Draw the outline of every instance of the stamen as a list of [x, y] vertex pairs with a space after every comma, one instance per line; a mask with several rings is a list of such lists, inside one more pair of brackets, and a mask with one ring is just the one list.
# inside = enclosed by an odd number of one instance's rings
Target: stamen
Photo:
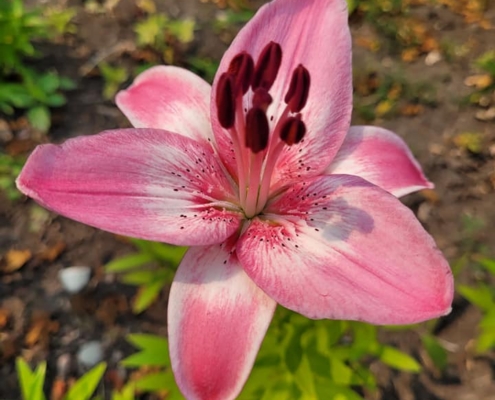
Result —
[[253, 90], [261, 87], [267, 90], [271, 88], [276, 78], [281, 64], [282, 56], [282, 50], [280, 45], [272, 41], [268, 44], [265, 47], [261, 53], [256, 64], [252, 86]]
[[296, 113], [301, 111], [306, 104], [308, 97], [310, 85], [310, 76], [309, 72], [305, 67], [300, 64], [293, 72], [289, 88], [284, 99], [285, 103], [289, 105], [288, 106], [291, 112]]
[[267, 108], [271, 104], [273, 99], [266, 89], [259, 87], [254, 92], [252, 103], [254, 107], [260, 108], [266, 112]]
[[232, 76], [228, 73], [225, 73], [220, 76], [217, 86], [216, 100], [218, 119], [221, 126], [226, 129], [229, 129], [233, 127], [235, 122], [235, 113], [236, 107], [234, 91], [234, 85]]
[[236, 90], [241, 89], [243, 95], [246, 93], [253, 78], [254, 70], [254, 62], [252, 58], [249, 54], [245, 52], [241, 52], [234, 57], [230, 63], [228, 70], [228, 73], [234, 77], [234, 82]]
[[269, 132], [269, 125], [268, 120], [264, 111], [257, 107], [252, 107], [248, 112], [246, 116], [246, 147], [250, 148], [254, 154], [258, 153], [266, 148], [268, 144]]
[[301, 115], [299, 114], [293, 117], [288, 117], [281, 127], [280, 132], [280, 137], [286, 144], [290, 146], [298, 143], [302, 140], [306, 132], [306, 128], [304, 123], [301, 119]]

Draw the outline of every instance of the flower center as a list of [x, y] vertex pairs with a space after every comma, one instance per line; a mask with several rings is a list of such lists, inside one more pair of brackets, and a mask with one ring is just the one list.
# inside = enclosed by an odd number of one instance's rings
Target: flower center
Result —
[[310, 85], [310, 73], [301, 63], [293, 70], [290, 83], [284, 98], [285, 108], [275, 121], [267, 116], [267, 111], [273, 100], [270, 92], [276, 80], [282, 61], [282, 49], [278, 43], [271, 42], [266, 45], [255, 64], [253, 58], [246, 52], [239, 53], [232, 60], [227, 71], [219, 77], [216, 92], [216, 101], [219, 124], [230, 133], [236, 158], [240, 202], [246, 216], [250, 218], [262, 212], [270, 194], [270, 183], [276, 163], [284, 147], [300, 143], [306, 132], [306, 126], [303, 121], [301, 113], [307, 102]]

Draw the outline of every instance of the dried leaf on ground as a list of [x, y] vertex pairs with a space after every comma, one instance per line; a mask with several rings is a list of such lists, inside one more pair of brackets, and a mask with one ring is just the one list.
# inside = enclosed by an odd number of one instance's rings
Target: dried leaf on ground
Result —
[[467, 77], [464, 81], [465, 86], [474, 87], [479, 90], [482, 90], [492, 85], [493, 83], [493, 77], [488, 74], [476, 74], [478, 75], [474, 75]]
[[414, 61], [419, 57], [420, 53], [419, 49], [415, 47], [411, 48], [408, 48], [402, 51], [401, 55], [401, 59], [405, 62], [409, 62], [409, 63]]
[[375, 108], [375, 113], [377, 117], [381, 117], [387, 114], [392, 110], [394, 103], [390, 100], [386, 100], [380, 101]]
[[375, 92], [379, 88], [381, 83], [379, 77], [374, 71], [364, 76], [356, 77], [354, 84], [357, 93], [362, 96], [367, 96]]
[[67, 391], [67, 383], [64, 379], [58, 378], [56, 378], [54, 382], [52, 387], [50, 400], [62, 400], [64, 397]]
[[5, 152], [11, 156], [16, 156], [20, 155], [25, 154], [33, 150], [39, 143], [31, 139], [27, 139], [23, 140], [14, 140], [10, 142], [5, 146]]
[[4, 258], [4, 262], [1, 269], [5, 273], [10, 273], [16, 271], [22, 267], [27, 262], [32, 258], [32, 252], [28, 249], [23, 250], [19, 250], [11, 249], [6, 254]]
[[7, 324], [9, 320], [11, 315], [10, 311], [4, 308], [0, 308], [0, 329], [3, 329]]
[[370, 51], [375, 52], [379, 50], [380, 48], [380, 43], [378, 39], [364, 36], [358, 36], [354, 38], [355, 45], [364, 48]]
[[495, 120], [495, 107], [491, 107], [490, 109], [478, 111], [475, 116], [478, 120], [485, 121], [490, 121]]
[[423, 113], [424, 112], [424, 108], [425, 107], [420, 104], [415, 104], [409, 103], [400, 108], [400, 112], [402, 115], [412, 117], [412, 116], [416, 116]]
[[55, 333], [59, 330], [60, 324], [56, 321], [52, 321], [49, 314], [43, 312], [33, 313], [30, 326], [24, 340], [26, 346], [31, 347], [38, 343], [48, 343], [49, 337], [51, 333]]
[[485, 0], [437, 0], [442, 4], [450, 8], [454, 12], [464, 17], [465, 23], [478, 23], [482, 28], [486, 29], [490, 29], [491, 25], [490, 21], [485, 18], [484, 15], [488, 2]]
[[41, 251], [38, 254], [38, 258], [39, 256], [40, 260], [45, 261], [52, 262], [58, 258], [60, 254], [64, 251], [66, 247], [66, 243], [61, 241], [59, 241], [54, 245], [47, 247], [46, 247]]
[[440, 201], [440, 197], [438, 193], [438, 192], [433, 189], [424, 189], [419, 192], [422, 197], [432, 204], [436, 204]]

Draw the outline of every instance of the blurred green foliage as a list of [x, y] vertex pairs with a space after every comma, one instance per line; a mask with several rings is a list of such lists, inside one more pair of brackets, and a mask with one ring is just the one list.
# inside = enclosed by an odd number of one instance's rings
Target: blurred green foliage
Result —
[[130, 239], [133, 244], [138, 248], [138, 252], [120, 258], [112, 261], [105, 266], [106, 273], [117, 273], [121, 274], [121, 281], [127, 284], [138, 286], [138, 291], [136, 296], [133, 300], [133, 312], [140, 313], [150, 306], [156, 299], [165, 285], [171, 283], [176, 269], [187, 248], [174, 246], [156, 242], [151, 242], [135, 239]]
[[21, 197], [21, 193], [16, 189], [15, 184], [15, 180], [24, 165], [25, 159], [24, 157], [16, 157], [4, 154], [0, 151], [0, 190], [6, 195], [8, 199], [12, 201], [16, 200]]
[[476, 339], [476, 351], [479, 353], [484, 353], [495, 348], [495, 288], [493, 284], [495, 277], [495, 260], [484, 257], [478, 257], [476, 261], [481, 268], [481, 274], [478, 274], [477, 282], [473, 285], [458, 285], [457, 290], [463, 297], [476, 307], [481, 310], [483, 316], [479, 324], [479, 335]]
[[[23, 400], [46, 400], [43, 390], [46, 376], [46, 361], [39, 364], [33, 372], [28, 364], [21, 358], [16, 359], [16, 368]], [[61, 400], [90, 400], [98, 386], [106, 369], [106, 363], [100, 363], [77, 380], [72, 385]]]
[[29, 62], [31, 58], [41, 56], [35, 47], [35, 40], [51, 39], [65, 32], [72, 31], [74, 27], [69, 23], [75, 13], [69, 8], [62, 11], [48, 9], [43, 12], [39, 9], [29, 11], [25, 9], [22, 0], [0, 1], [0, 112], [9, 115], [13, 113], [15, 109], [25, 109], [30, 123], [36, 128], [42, 131], [47, 131], [50, 125], [50, 113], [49, 108], [62, 106], [67, 101], [60, 91], [72, 89], [75, 84], [70, 80], [60, 76], [54, 71], [40, 72], [32, 67]]
[[[144, 50], [143, 54], [147, 54], [136, 69], [126, 65], [118, 65], [102, 62], [98, 65], [101, 75], [104, 80], [104, 86], [103, 95], [105, 99], [112, 99], [121, 87], [131, 76], [135, 76], [154, 65], [161, 64], [174, 64], [177, 55], [176, 50], [176, 45], [186, 45], [194, 39], [195, 22], [191, 19], [171, 19], [166, 14], [160, 13], [152, 13], [148, 10], [149, 13], [142, 19], [136, 22], [133, 28], [135, 33], [135, 40], [138, 50]], [[154, 3], [146, 3], [154, 11]]]

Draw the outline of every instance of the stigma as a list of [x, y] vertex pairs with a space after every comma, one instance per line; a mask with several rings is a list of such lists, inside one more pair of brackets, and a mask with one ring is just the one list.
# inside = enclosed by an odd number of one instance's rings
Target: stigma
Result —
[[270, 181], [276, 162], [284, 147], [296, 145], [302, 141], [306, 133], [306, 128], [302, 112], [308, 100], [310, 85], [310, 72], [300, 63], [293, 71], [281, 105], [273, 104], [283, 110], [275, 121], [267, 113], [273, 102], [273, 98], [270, 92], [277, 78], [282, 62], [282, 49], [280, 45], [272, 41], [265, 46], [255, 62], [252, 56], [246, 52], [239, 53], [230, 62], [228, 69], [218, 79], [215, 96], [218, 121], [223, 128], [228, 131], [232, 141], [236, 158], [240, 205], [249, 219], [261, 213], [270, 195]]

